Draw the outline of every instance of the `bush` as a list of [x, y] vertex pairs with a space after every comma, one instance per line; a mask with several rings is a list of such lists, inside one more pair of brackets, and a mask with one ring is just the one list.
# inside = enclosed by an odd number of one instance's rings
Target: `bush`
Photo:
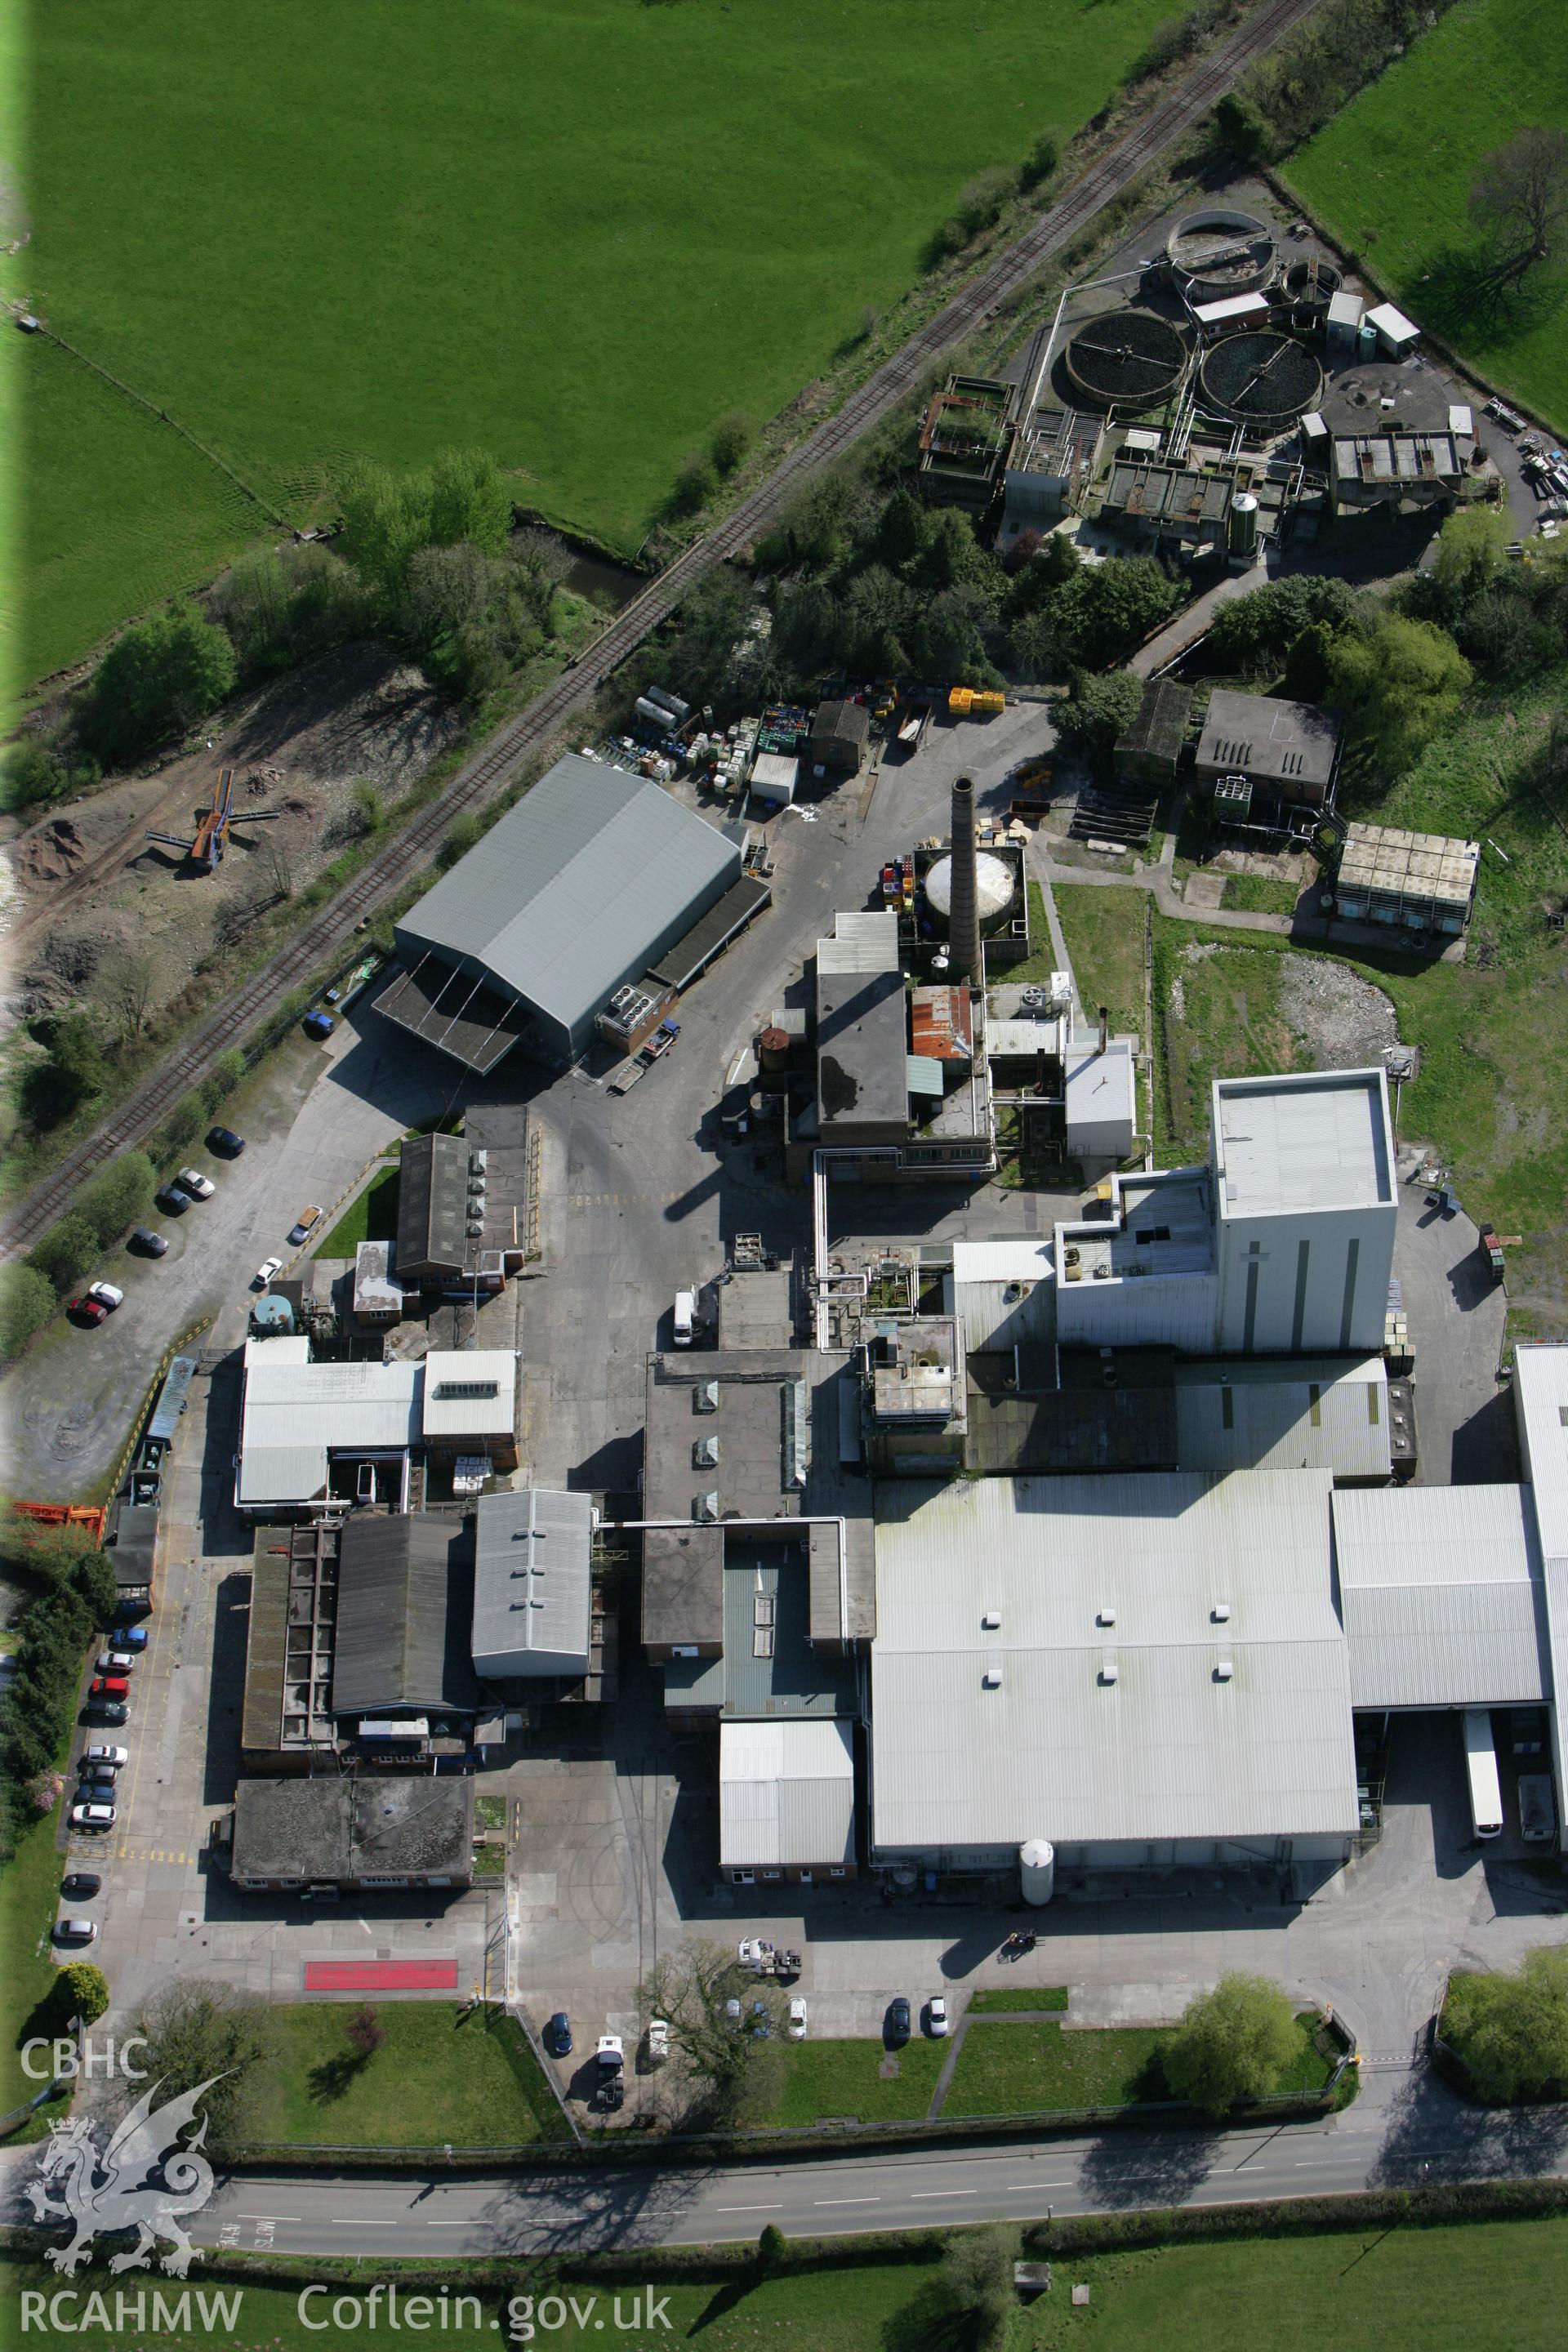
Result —
[[198, 1092], [192, 1090], [180, 1097], [166, 1116], [156, 1134], [160, 1158], [167, 1158], [184, 1149], [202, 1129], [205, 1116], [202, 1097]]
[[107, 1245], [146, 1212], [156, 1178], [153, 1161], [144, 1152], [133, 1151], [121, 1155], [78, 1192], [71, 1203], [72, 1213], [85, 1219], [92, 1228], [100, 1244]]
[[1256, 104], [1237, 91], [1227, 91], [1217, 102], [1213, 115], [1216, 142], [1224, 154], [1236, 163], [1248, 166], [1268, 159], [1274, 142], [1269, 124]]
[[1056, 728], [1059, 743], [1078, 752], [1099, 769], [1106, 766], [1117, 738], [1137, 715], [1142, 698], [1142, 681], [1125, 670], [1103, 674], [1076, 671], [1073, 675], [1068, 700], [1056, 709]]
[[11, 813], [38, 808], [96, 782], [100, 773], [97, 762], [79, 756], [74, 761], [56, 743], [31, 734], [0, 754], [0, 809]]
[[106, 2012], [110, 2005], [110, 1991], [105, 1975], [95, 1964], [79, 1960], [65, 1964], [59, 1970], [62, 1996], [68, 2017], [80, 2017], [84, 2026], [89, 2026]]
[[446, 871], [471, 851], [482, 836], [484, 828], [480, 817], [472, 811], [461, 814], [454, 822], [443, 844], [437, 861], [440, 870]]
[[47, 1130], [63, 1123], [106, 1088], [110, 1075], [95, 1030], [84, 1013], [65, 1013], [50, 1024], [47, 1051], [44, 1060], [30, 1063], [24, 1073], [19, 1092], [23, 1112], [35, 1129]]
[[49, 1283], [57, 1293], [61, 1295], [89, 1272], [100, 1255], [101, 1245], [99, 1233], [89, 1218], [74, 1208], [42, 1235], [26, 1260], [27, 1266]]
[[56, 1304], [55, 1286], [42, 1271], [26, 1263], [11, 1262], [0, 1266], [0, 1362], [8, 1363], [17, 1357], [32, 1337], [53, 1315]]
[[1457, 1976], [1451, 1979], [1442, 2021], [1443, 2032], [1458, 2050], [1481, 2098], [1500, 2102], [1560, 2095], [1568, 2080], [1568, 1948], [1543, 1944], [1527, 1951], [1516, 1971]]
[[1050, 178], [1058, 168], [1060, 158], [1059, 140], [1053, 131], [1046, 130], [1037, 136], [1019, 173], [1019, 184], [1024, 192], [1031, 191]]
[[732, 410], [721, 416], [713, 427], [710, 446], [713, 463], [721, 476], [728, 476], [736, 470], [747, 455], [755, 437], [756, 426], [753, 419], [744, 411]]
[[696, 513], [708, 504], [716, 494], [719, 487], [717, 471], [706, 452], [692, 452], [682, 463], [678, 471], [670, 499], [671, 511], [678, 516], [688, 517]]
[[213, 709], [232, 691], [237, 672], [234, 648], [225, 628], [205, 619], [195, 604], [173, 605], [128, 629], [105, 654], [88, 686], [75, 723], [84, 746], [106, 766], [132, 762], [169, 739], [183, 734]]
[[205, 1110], [211, 1115], [244, 1079], [247, 1066], [243, 1050], [232, 1047], [220, 1055], [213, 1069], [202, 1082], [200, 1092]]

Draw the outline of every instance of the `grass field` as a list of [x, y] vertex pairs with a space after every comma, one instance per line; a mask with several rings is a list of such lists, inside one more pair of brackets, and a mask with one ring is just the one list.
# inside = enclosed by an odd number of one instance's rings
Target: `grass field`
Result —
[[972, 1995], [967, 2012], [972, 2016], [1008, 2011], [1065, 2011], [1068, 2006], [1068, 1990], [1067, 1987], [1036, 1987], [1019, 1989], [981, 1990]]
[[903, 2121], [925, 2117], [949, 2043], [916, 2038], [897, 2051], [899, 2074], [884, 2080], [879, 2071], [887, 2053], [879, 2040], [811, 2040], [784, 2047], [789, 2067], [784, 2090], [770, 2121], [784, 2126], [807, 2125], [823, 2118], [852, 2118], [864, 2122]]
[[352, 1256], [363, 1240], [395, 1240], [401, 1165], [394, 1160], [368, 1183], [311, 1253], [313, 1256], [333, 1258]]
[[[216, 12], [202, 0], [103, 0], [90, 10], [33, 9], [26, 175], [34, 236], [3, 268], [3, 289], [184, 425], [292, 518], [357, 454], [412, 466], [448, 445], [486, 446], [515, 475], [520, 497], [630, 551], [662, 505], [680, 459], [731, 407], [766, 416], [786, 403], [919, 275], [922, 247], [972, 174], [1023, 157], [1047, 121], [1070, 131], [1097, 111], [1171, 0], [988, 0], [956, 26], [945, 0], [576, 0], [569, 9], [529, 0], [363, 0], [352, 9], [303, 10], [292, 0]], [[28, 677], [73, 657], [149, 593], [247, 536], [245, 515], [195, 517], [156, 484], [155, 420], [124, 426], [125, 474], [70, 413], [48, 415], [60, 358], [15, 336], [27, 419], [22, 570], [28, 606], [16, 666]], [[140, 568], [123, 576], [127, 535]]]
[[1462, 0], [1286, 165], [1287, 175], [1309, 209], [1339, 240], [1358, 252], [1414, 318], [1440, 332], [1489, 376], [1568, 432], [1568, 284], [1531, 272], [1521, 292], [1497, 308], [1472, 292], [1478, 243], [1466, 214], [1468, 185], [1479, 159], [1523, 124], [1568, 128], [1568, 64], [1560, 0]]
[[[1103, 2352], [1335, 2352], [1373, 2342], [1384, 2352], [1555, 2352], [1561, 2339], [1561, 2283], [1568, 2258], [1568, 2218], [1251, 2240], [1066, 2259], [1051, 2293], [1011, 2318], [1008, 2352], [1052, 2352], [1079, 2343]], [[633, 2352], [694, 2340], [714, 2352], [750, 2352], [762, 2343], [779, 2352], [960, 2352], [968, 2332], [942, 2304], [935, 2263], [872, 2264], [846, 2260], [756, 2284], [721, 2273], [657, 2290], [667, 2301], [667, 2326], [613, 2329], [607, 2290], [596, 2309], [536, 2337], [563, 2352], [615, 2344]], [[207, 2352], [217, 2342], [266, 2346], [272, 2352], [386, 2342], [385, 2307], [379, 2326], [319, 2327], [331, 2298], [310, 2305], [315, 2333], [299, 2316], [299, 2286], [247, 2285], [232, 2322], [149, 2337], [91, 2334], [103, 2344], [153, 2340], [173, 2352]], [[10, 2341], [24, 2342], [17, 2297], [23, 2289], [50, 2294], [67, 2284], [51, 2269], [0, 2255], [0, 2301]], [[505, 2304], [486, 2294], [477, 2326], [447, 2326], [433, 2337], [453, 2352], [478, 2352], [509, 2341]], [[112, 2282], [98, 2265], [69, 2284], [84, 2292], [145, 2287], [177, 2293], [184, 2283], [140, 2273]], [[547, 2264], [513, 2287], [541, 2300], [555, 2287]], [[364, 2297], [373, 2280], [339, 2277], [331, 2291]], [[1072, 2308], [1067, 2288], [1080, 2282], [1091, 2289], [1088, 2308]], [[462, 2263], [448, 2265], [452, 2294], [464, 2293]], [[582, 2305], [595, 2285], [563, 2283]], [[205, 2285], [206, 2294], [242, 2292], [227, 2280]], [[203, 2292], [199, 2264], [188, 2284]]]
[[[64, 1862], [55, 1844], [58, 1812], [33, 1822], [19, 1839], [16, 1854], [0, 1875], [0, 2114], [31, 2097], [42, 2085], [23, 2072], [20, 2043], [41, 2029], [35, 2012], [52, 1992], [58, 1973], [49, 1941], [51, 1926], [59, 1910], [59, 1888]], [[43, 2113], [14, 2137], [40, 2137], [48, 2128]], [[51, 2103], [46, 2114], [58, 2120], [68, 2102]]]
[[279, 2059], [259, 2073], [247, 2127], [258, 2144], [322, 2144], [357, 2146], [504, 2146], [559, 2136], [560, 2118], [522, 2034], [510, 2020], [491, 2021], [448, 2002], [405, 2001], [375, 2005], [386, 2041], [369, 2060], [354, 2050], [345, 2031], [355, 2006], [342, 2001], [281, 2006], [274, 2013], [280, 2039]]
[[1223, 904], [1226, 909], [1286, 915], [1294, 914], [1300, 893], [1296, 884], [1262, 876], [1232, 874], [1225, 879]]
[[1112, 1033], [1129, 1031], [1138, 1034], [1145, 1045], [1143, 908], [1146, 902], [1142, 891], [1054, 884], [1053, 894], [1086, 1015], [1092, 1023], [1098, 1004], [1108, 1004]]

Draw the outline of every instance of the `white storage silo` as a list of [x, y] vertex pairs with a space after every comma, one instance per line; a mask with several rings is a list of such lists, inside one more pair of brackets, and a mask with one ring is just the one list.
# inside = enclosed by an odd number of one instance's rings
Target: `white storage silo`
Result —
[[1018, 1849], [1022, 1895], [1026, 1902], [1036, 1907], [1043, 1907], [1050, 1902], [1054, 1894], [1055, 1863], [1054, 1846], [1047, 1841], [1037, 1839], [1026, 1842]]

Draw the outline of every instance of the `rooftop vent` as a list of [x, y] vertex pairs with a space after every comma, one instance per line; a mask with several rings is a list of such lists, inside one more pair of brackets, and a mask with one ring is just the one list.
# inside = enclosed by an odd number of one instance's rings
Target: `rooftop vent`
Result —
[[693, 1448], [694, 1465], [700, 1467], [716, 1467], [720, 1458], [720, 1442], [715, 1434], [697, 1440]]
[[1102, 1655], [1099, 1678], [1101, 1685], [1113, 1685], [1119, 1681], [1119, 1666], [1116, 1658], [1109, 1654]]
[[470, 1175], [479, 1175], [483, 1173], [488, 1164], [488, 1151], [481, 1147], [471, 1151], [468, 1156], [468, 1168]]
[[716, 1380], [695, 1384], [693, 1391], [693, 1403], [695, 1411], [705, 1413], [717, 1412], [720, 1407], [720, 1384]]
[[469, 1221], [465, 1228], [468, 1238], [477, 1239], [482, 1237], [484, 1228], [482, 1221]]
[[693, 1518], [700, 1523], [711, 1523], [717, 1520], [720, 1515], [720, 1498], [718, 1490], [710, 1490], [693, 1498]]
[[1097, 1612], [1096, 1623], [1103, 1627], [1114, 1626], [1118, 1615], [1114, 1604], [1107, 1603], [1101, 1605]]
[[1231, 1606], [1228, 1601], [1220, 1600], [1214, 1604], [1211, 1613], [1213, 1621], [1216, 1622], [1227, 1622], [1231, 1616]]
[[1002, 1623], [1000, 1612], [989, 1611], [983, 1615], [983, 1628], [989, 1631], [999, 1630]]
[[996, 1689], [1001, 1687], [1003, 1683], [1003, 1670], [998, 1664], [985, 1669], [983, 1678], [983, 1685], [988, 1689]]
[[1219, 1682], [1229, 1682], [1234, 1676], [1234, 1663], [1230, 1657], [1221, 1657], [1216, 1663], [1214, 1670], [1215, 1679]]

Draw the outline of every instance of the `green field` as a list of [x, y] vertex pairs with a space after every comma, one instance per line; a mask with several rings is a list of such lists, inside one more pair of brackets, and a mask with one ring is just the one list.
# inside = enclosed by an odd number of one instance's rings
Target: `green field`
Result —
[[[48, 1937], [60, 1906], [59, 1889], [64, 1861], [54, 1842], [59, 1815], [56, 1811], [33, 1822], [19, 1838], [16, 1853], [0, 1876], [0, 2114], [30, 2099], [42, 2085], [22, 2070], [20, 2044], [28, 2038], [57, 2028], [37, 2013], [52, 1993], [58, 1973]], [[46, 2133], [47, 2116], [59, 2119], [69, 2102], [55, 2102], [14, 2137], [31, 2139]]]
[[1137, 1033], [1145, 1045], [1143, 891], [1114, 887], [1056, 884], [1053, 895], [1073, 966], [1074, 976], [1087, 1018], [1093, 1022], [1100, 1003], [1109, 1006], [1111, 1031]]
[[316, 1257], [341, 1258], [352, 1256], [363, 1241], [395, 1240], [400, 1181], [400, 1164], [395, 1160], [374, 1177], [310, 1254]]
[[805, 2126], [825, 2118], [851, 2118], [867, 2123], [919, 2120], [926, 2116], [949, 2042], [915, 2038], [897, 2051], [898, 2074], [883, 2079], [879, 2070], [888, 2054], [880, 2041], [834, 2039], [784, 2045], [788, 2070], [782, 2096], [769, 2121], [782, 2126]]
[[[1339, 2352], [1375, 2341], [1382, 2352], [1554, 2352], [1561, 2340], [1561, 2284], [1568, 2260], [1568, 2218], [1237, 2241], [1058, 2260], [1052, 2292], [1012, 2317], [1008, 2352], [1045, 2352], [1080, 2343], [1102, 2352]], [[614, 2327], [610, 2285], [574, 2276], [559, 2289], [576, 2295], [581, 2314], [535, 2338], [566, 2352], [615, 2345], [632, 2352], [698, 2340], [711, 2352], [749, 2352], [763, 2343], [779, 2352], [960, 2352], [970, 2333], [942, 2303], [937, 2264], [857, 2263], [847, 2257], [761, 2283], [717, 2270], [656, 2291], [665, 2300], [665, 2326]], [[173, 2352], [208, 2352], [216, 2343], [268, 2347], [268, 2352], [305, 2352], [310, 2346], [384, 2345], [388, 2333], [384, 2305], [378, 2327], [320, 2325], [338, 2293], [365, 2297], [374, 2280], [370, 2268], [333, 2279], [329, 2294], [308, 2307], [314, 2331], [300, 2318], [298, 2285], [247, 2284], [231, 2322], [153, 2336], [89, 2333], [104, 2345], [154, 2342]], [[47, 2267], [0, 2255], [0, 2309], [8, 2341], [27, 2342], [19, 2326], [19, 2292], [107, 2291], [177, 2293], [184, 2283], [142, 2273], [110, 2281], [100, 2263], [68, 2284]], [[508, 2343], [505, 2304], [491, 2292], [482, 2296], [479, 2324], [445, 2327], [429, 2337], [458, 2352]], [[517, 2276], [510, 2292], [542, 2300], [558, 2285], [547, 2265]], [[241, 2293], [236, 2281], [205, 2282], [199, 2263], [188, 2282], [194, 2293]], [[452, 2294], [463, 2294], [463, 2264], [442, 2265]], [[1071, 2307], [1068, 2288], [1080, 2282], [1091, 2289], [1088, 2308]], [[631, 2289], [620, 2281], [624, 2315], [630, 2320]], [[595, 2291], [602, 2299], [595, 2311], [581, 2308]]]
[[[992, 2022], [970, 2027], [943, 2107], [943, 2116], [997, 2116], [1043, 2110], [1112, 2106], [1170, 2098], [1160, 2061], [1173, 2028], [1120, 2028], [1067, 2031], [1058, 2025]], [[1300, 2044], [1296, 2063], [1273, 2088], [1279, 2092], [1322, 2088], [1332, 2068], [1312, 2046], [1318, 2017], [1305, 2012], [1296, 2020]]]
[[439, 2146], [500, 2147], [561, 2136], [564, 2126], [526, 2042], [514, 2022], [444, 2002], [387, 2001], [374, 2006], [386, 2041], [368, 2060], [356, 2052], [346, 2034], [354, 2004], [319, 2002], [280, 2007], [272, 2012], [279, 2037], [279, 2056], [258, 2071], [245, 2127], [256, 2145]]
[[1415, 320], [1438, 331], [1488, 376], [1568, 432], [1568, 292], [1561, 275], [1531, 271], [1521, 292], [1498, 306], [1476, 296], [1473, 281], [1479, 243], [1467, 216], [1468, 190], [1478, 161], [1524, 124], [1568, 128], [1568, 54], [1560, 0], [1463, 0], [1291, 160], [1287, 176], [1316, 219], [1364, 260]]
[[968, 2014], [972, 2016], [1009, 2011], [1064, 2011], [1069, 2007], [1068, 1987], [1035, 1987], [982, 1990], [973, 1995], [968, 2005]]
[[[32, 240], [0, 264], [5, 290], [185, 426], [293, 520], [359, 455], [415, 466], [446, 446], [482, 446], [514, 473], [520, 498], [630, 552], [662, 506], [679, 463], [727, 409], [775, 413], [918, 278], [924, 244], [972, 174], [1024, 157], [1043, 126], [1074, 130], [1100, 108], [1171, 0], [990, 0], [956, 19], [946, 0], [690, 0], [654, 6], [637, 1], [363, 0], [348, 9], [270, 0], [227, 11], [197, 0], [98, 0], [91, 8], [30, 7], [25, 173]], [[253, 528], [220, 473], [202, 488], [167, 429], [138, 410], [110, 425], [47, 344], [11, 335], [5, 363], [26, 400], [22, 580], [27, 612], [15, 661], [24, 681], [80, 655], [116, 619], [212, 565]]]

